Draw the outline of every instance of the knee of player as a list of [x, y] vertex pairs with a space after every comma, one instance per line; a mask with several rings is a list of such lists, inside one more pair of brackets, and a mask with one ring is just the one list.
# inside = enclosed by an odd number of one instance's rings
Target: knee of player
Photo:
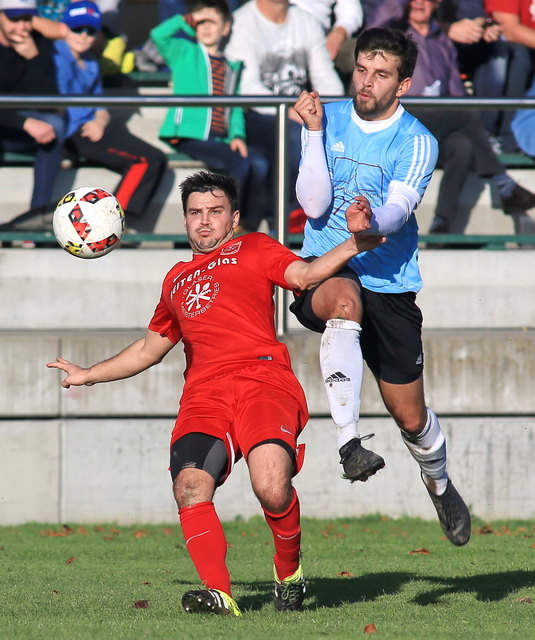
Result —
[[179, 508], [191, 506], [203, 502], [211, 501], [215, 491], [215, 481], [209, 474], [204, 471], [197, 469], [183, 469], [176, 477], [173, 484], [173, 491], [175, 499]]
[[262, 486], [254, 488], [255, 493], [262, 507], [270, 513], [275, 514], [282, 513], [287, 510], [292, 498], [291, 483], [263, 483]]

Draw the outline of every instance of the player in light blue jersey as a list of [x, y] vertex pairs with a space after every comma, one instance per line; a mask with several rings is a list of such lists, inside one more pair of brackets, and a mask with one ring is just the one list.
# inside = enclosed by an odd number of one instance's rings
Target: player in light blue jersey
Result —
[[470, 512], [449, 478], [446, 468], [446, 441], [436, 415], [425, 403], [423, 381], [422, 315], [414, 299], [422, 284], [417, 261], [418, 228], [414, 212], [431, 178], [438, 156], [437, 142], [425, 127], [404, 109], [399, 100], [408, 91], [417, 56], [417, 44], [400, 31], [369, 28], [357, 38], [353, 79], [354, 99], [322, 106], [318, 92], [303, 92], [294, 107], [304, 121], [302, 161], [296, 186], [297, 196], [308, 217], [302, 255], [312, 261], [349, 236], [352, 224], [346, 224], [346, 211], [358, 210], [367, 200], [372, 208], [371, 228], [366, 234], [387, 236], [388, 242], [351, 260], [347, 267], [315, 288], [298, 296], [290, 308], [305, 327], [323, 333], [320, 351], [320, 363], [337, 437], [345, 478], [365, 481], [385, 465], [383, 458], [362, 446], [358, 426], [364, 359], [376, 378], [385, 406], [401, 430], [402, 439], [421, 468], [422, 478], [435, 507], [443, 530], [452, 544], [466, 545], [471, 535]]

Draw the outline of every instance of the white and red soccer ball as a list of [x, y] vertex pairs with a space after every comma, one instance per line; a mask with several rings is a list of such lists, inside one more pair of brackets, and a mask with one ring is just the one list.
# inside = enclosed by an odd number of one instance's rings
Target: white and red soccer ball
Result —
[[118, 245], [125, 228], [125, 214], [119, 202], [112, 193], [98, 187], [79, 187], [69, 192], [58, 202], [53, 219], [53, 228], [56, 239], [60, 246], [69, 253], [77, 257], [88, 259], [100, 257], [108, 253]]

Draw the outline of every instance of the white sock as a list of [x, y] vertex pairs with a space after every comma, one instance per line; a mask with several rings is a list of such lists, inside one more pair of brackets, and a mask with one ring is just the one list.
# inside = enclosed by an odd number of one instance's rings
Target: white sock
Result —
[[336, 426], [338, 449], [354, 437], [359, 437], [358, 426], [363, 369], [363, 362], [360, 344], [360, 336], [361, 328], [358, 322], [341, 319], [331, 319], [326, 322], [326, 328], [322, 337], [320, 351], [320, 364], [329, 403], [332, 418]]
[[427, 407], [428, 419], [426, 425], [420, 434], [414, 435], [405, 431], [401, 431], [402, 439], [413, 457], [419, 464], [422, 474], [422, 479], [430, 491], [437, 495], [442, 495], [446, 489], [448, 481], [448, 475], [446, 469], [446, 441], [436, 415], [431, 409]]

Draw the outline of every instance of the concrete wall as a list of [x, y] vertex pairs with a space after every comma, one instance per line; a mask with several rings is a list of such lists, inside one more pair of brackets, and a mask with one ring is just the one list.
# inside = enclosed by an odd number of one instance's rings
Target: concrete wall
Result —
[[[79, 521], [172, 522], [176, 516], [168, 474], [168, 443], [182, 382], [183, 357], [179, 346], [160, 365], [132, 379], [88, 388], [60, 389], [60, 374], [43, 366], [59, 354], [84, 365], [108, 357], [142, 334], [158, 299], [161, 278], [181, 255], [180, 251], [144, 249], [118, 249], [100, 260], [82, 261], [56, 249], [2, 249], [0, 257], [0, 524]], [[423, 251], [420, 258], [426, 284], [419, 298], [425, 317], [426, 385], [428, 401], [439, 414], [448, 438], [450, 473], [476, 514], [483, 518], [535, 518], [535, 486], [532, 475], [535, 433], [535, 330], [534, 251]], [[292, 320], [287, 340], [297, 374], [305, 388], [313, 417], [303, 437], [308, 446], [304, 469], [296, 480], [305, 515], [330, 517], [380, 512], [393, 516], [405, 514], [433, 519], [433, 508], [418, 477], [418, 469], [403, 446], [392, 420], [387, 417], [370, 374], [364, 378], [362, 433], [377, 432], [370, 445], [386, 458], [387, 468], [364, 485], [341, 481], [334, 433], [318, 368], [318, 335], [300, 330]], [[259, 513], [247, 480], [245, 464], [240, 463], [216, 500], [223, 519]]]
[[[168, 470], [168, 442], [172, 419], [137, 419], [0, 421], [0, 524], [14, 524], [32, 521], [59, 523], [116, 521], [120, 523], [145, 522], [176, 522], [176, 513]], [[362, 422], [363, 433], [376, 432], [376, 437], [368, 444], [385, 457], [387, 467], [367, 482], [351, 484], [341, 478], [331, 420], [313, 418], [301, 438], [307, 445], [305, 464], [295, 483], [300, 495], [303, 516], [328, 518], [380, 513], [393, 517], [407, 515], [431, 519], [436, 517], [431, 503], [419, 478], [418, 468], [403, 445], [391, 419], [365, 417]], [[444, 417], [442, 424], [448, 440], [450, 474], [474, 514], [483, 519], [512, 518], [535, 519], [535, 495], [532, 466], [535, 438], [535, 418], [481, 417], [470, 420]], [[223, 520], [251, 516], [261, 512], [251, 490], [243, 459], [236, 466], [228, 481], [216, 494], [216, 505]]]

